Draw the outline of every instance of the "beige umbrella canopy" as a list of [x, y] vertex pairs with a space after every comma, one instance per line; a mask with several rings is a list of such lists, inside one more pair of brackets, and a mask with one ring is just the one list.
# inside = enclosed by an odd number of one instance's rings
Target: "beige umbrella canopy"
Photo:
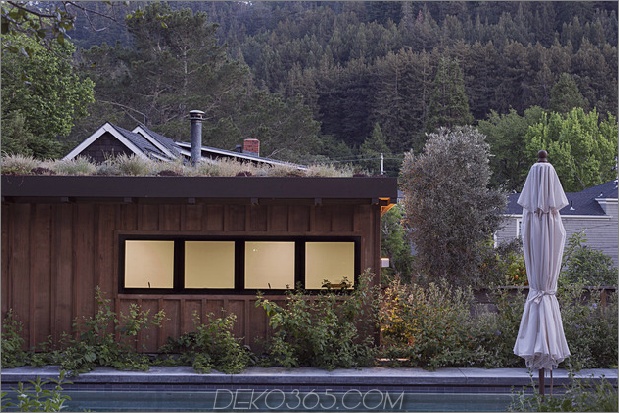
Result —
[[547, 160], [546, 151], [540, 151], [538, 162], [531, 167], [518, 202], [523, 208], [522, 233], [525, 263], [529, 287], [529, 292], [524, 307], [523, 315], [514, 349], [515, 354], [524, 358], [527, 367], [540, 370], [540, 388], [543, 393], [543, 369], [553, 370], [566, 358], [570, 356], [570, 351], [565, 337], [559, 305], [555, 296], [564, 248], [566, 236], [559, 211], [569, 204], [554, 167]]

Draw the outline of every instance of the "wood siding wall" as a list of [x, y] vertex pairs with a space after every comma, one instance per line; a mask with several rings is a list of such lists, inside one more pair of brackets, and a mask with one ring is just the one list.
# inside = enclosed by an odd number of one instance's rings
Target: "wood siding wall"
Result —
[[[268, 333], [268, 321], [262, 309], [255, 308], [255, 295], [135, 295], [118, 293], [118, 235], [127, 233], [154, 234], [354, 236], [361, 237], [361, 269], [380, 269], [380, 206], [351, 202], [315, 205], [313, 201], [274, 201], [267, 205], [251, 205], [239, 202], [183, 204], [161, 203], [100, 203], [87, 202], [65, 203], [5, 203], [2, 207], [2, 309], [3, 317], [10, 308], [24, 325], [23, 336], [29, 348], [50, 338], [58, 339], [63, 332], [70, 332], [75, 319], [94, 315], [96, 304], [94, 300], [95, 288], [99, 286], [107, 298], [111, 299], [116, 312], [125, 312], [133, 302], [154, 313], [163, 309], [169, 319], [161, 329], [152, 329], [139, 335], [138, 349], [155, 352], [170, 336], [175, 337], [193, 329], [192, 313], [220, 315], [222, 310], [238, 315], [235, 336], [244, 337], [245, 343], [255, 348]], [[282, 300], [282, 295], [268, 298]]]

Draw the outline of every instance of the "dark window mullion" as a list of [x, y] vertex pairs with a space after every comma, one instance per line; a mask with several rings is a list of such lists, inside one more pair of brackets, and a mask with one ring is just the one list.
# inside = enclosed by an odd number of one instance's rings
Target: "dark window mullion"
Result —
[[245, 270], [245, 242], [238, 239], [235, 243], [235, 290], [237, 291], [244, 290], [244, 286]]
[[184, 281], [185, 271], [185, 240], [174, 240], [174, 281], [173, 283], [175, 292], [182, 292], [184, 289], [185, 279]]
[[300, 284], [305, 289], [305, 241], [299, 240], [295, 242], [295, 268], [294, 285], [290, 287], [294, 289]]

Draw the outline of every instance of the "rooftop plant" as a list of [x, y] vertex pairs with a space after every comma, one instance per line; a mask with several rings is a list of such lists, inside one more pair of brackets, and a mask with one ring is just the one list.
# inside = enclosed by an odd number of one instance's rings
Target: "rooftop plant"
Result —
[[349, 165], [336, 167], [328, 164], [319, 164], [300, 169], [292, 165], [256, 165], [250, 162], [240, 162], [229, 159], [218, 160], [204, 159], [197, 165], [193, 167], [180, 160], [168, 162], [147, 159], [135, 156], [122, 155], [111, 157], [100, 163], [93, 163], [89, 159], [80, 157], [70, 160], [38, 160], [31, 156], [11, 154], [2, 154], [0, 172], [5, 175], [54, 175], [75, 176], [88, 175], [111, 176], [193, 176], [216, 177], [251, 176], [272, 177], [289, 176], [312, 177], [350, 177], [357, 172]]

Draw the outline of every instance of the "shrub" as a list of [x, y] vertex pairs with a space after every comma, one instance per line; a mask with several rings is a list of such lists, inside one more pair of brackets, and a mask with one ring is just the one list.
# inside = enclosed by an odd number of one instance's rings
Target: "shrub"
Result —
[[509, 411], [534, 412], [538, 411], [585, 412], [616, 412], [619, 403], [617, 389], [603, 377], [597, 381], [593, 381], [593, 377], [586, 379], [575, 379], [574, 373], [570, 371], [570, 381], [563, 391], [557, 391], [555, 395], [541, 395], [533, 382], [532, 386], [534, 390], [533, 394], [526, 394], [524, 390], [520, 391], [514, 395], [513, 400], [509, 407]]
[[[19, 382], [16, 391], [17, 395], [15, 403], [8, 399], [5, 392], [2, 393], [2, 411], [7, 411], [7, 409], [25, 412], [58, 412], [67, 407], [65, 402], [71, 400], [70, 396], [62, 394], [63, 389], [62, 384], [71, 384], [64, 379], [65, 374], [62, 370], [58, 380], [42, 381], [39, 376], [35, 381], [30, 381], [31, 388], [24, 387], [23, 383]], [[50, 383], [56, 384], [52, 390], [43, 388]]]
[[619, 342], [617, 292], [608, 295], [606, 305], [602, 305], [602, 291], [585, 288], [582, 282], [560, 286], [557, 295], [560, 302], [564, 329], [567, 341], [572, 355], [566, 362], [576, 369], [617, 366]]
[[92, 163], [85, 157], [78, 157], [73, 159], [67, 160], [62, 160], [54, 162], [50, 162], [51, 170], [60, 175], [93, 175], [97, 170], [96, 166]]
[[2, 174], [22, 175], [26, 175], [31, 174], [31, 170], [39, 166], [39, 162], [31, 156], [27, 156], [18, 154], [5, 154], [2, 156], [1, 169]]
[[6, 315], [2, 323], [1, 346], [1, 364], [2, 368], [17, 367], [26, 365], [29, 360], [28, 354], [23, 350], [24, 340], [21, 336], [22, 327], [22, 323], [17, 320], [12, 310], [9, 310]]
[[[135, 346], [138, 333], [152, 325], [160, 326], [165, 317], [164, 311], [160, 311], [152, 317], [149, 316], [149, 310], [144, 311], [136, 304], [131, 305], [127, 314], [122, 313], [118, 316], [110, 307], [110, 300], [103, 297], [101, 290], [97, 286], [95, 296], [97, 307], [96, 316], [73, 322], [77, 339], [65, 334], [59, 344], [60, 350], [51, 351], [47, 356], [42, 358], [41, 362], [58, 365], [72, 374], [89, 371], [98, 366], [104, 366], [122, 369], [146, 369], [148, 365], [148, 357], [137, 352]], [[115, 339], [118, 333], [119, 339]]]
[[298, 289], [287, 294], [285, 307], [264, 298], [260, 293], [256, 305], [266, 310], [270, 325], [276, 330], [269, 344], [269, 364], [287, 367], [308, 366], [330, 369], [373, 365], [375, 351], [372, 332], [376, 322], [375, 304], [376, 294], [370, 286], [371, 275], [367, 270], [359, 278], [359, 282], [351, 293], [331, 289], [309, 298], [302, 289]]
[[476, 337], [472, 334], [474, 325], [471, 311], [474, 301], [472, 290], [451, 286], [444, 279], [440, 284], [430, 283], [426, 288], [416, 283], [405, 285], [396, 278], [385, 290], [382, 298], [381, 319], [382, 345], [383, 355], [390, 359], [405, 358], [413, 365], [432, 369], [443, 366], [467, 366], [482, 365], [486, 354], [485, 349], [476, 343]]
[[240, 340], [234, 337], [232, 331], [236, 318], [236, 314], [230, 314], [223, 318], [217, 318], [212, 314], [207, 314], [207, 324], [200, 323], [199, 315], [194, 312], [193, 319], [197, 331], [183, 334], [177, 339], [168, 338], [168, 343], [160, 349], [165, 353], [181, 353], [177, 363], [191, 365], [195, 370], [201, 373], [207, 373], [213, 368], [228, 373], [238, 373], [250, 364], [251, 358], [248, 350], [240, 344]]
[[568, 240], [565, 251], [561, 276], [560, 281], [563, 283], [582, 283], [588, 286], [617, 286], [617, 269], [614, 265], [612, 259], [601, 251], [590, 248], [584, 244], [586, 241], [585, 233], [581, 232], [572, 235]]

